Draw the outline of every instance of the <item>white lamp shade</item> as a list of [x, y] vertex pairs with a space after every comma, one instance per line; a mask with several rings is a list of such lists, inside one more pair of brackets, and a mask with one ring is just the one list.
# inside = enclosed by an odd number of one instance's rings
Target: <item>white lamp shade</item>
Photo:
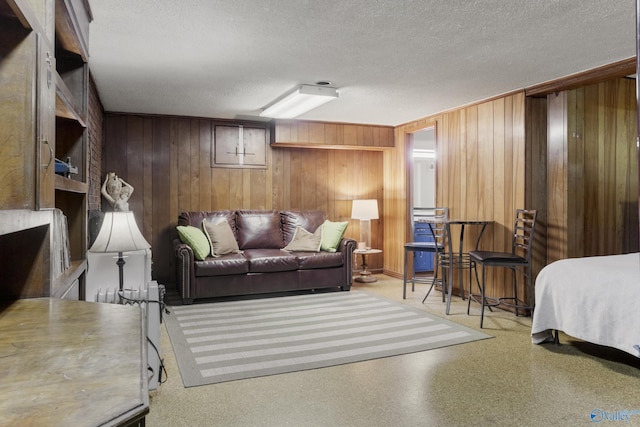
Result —
[[109, 212], [105, 213], [104, 221], [93, 245], [89, 250], [91, 252], [121, 252], [141, 250], [150, 248], [150, 244], [147, 242], [137, 226], [134, 215], [132, 211], [124, 212]]
[[353, 200], [352, 205], [352, 209], [351, 218], [354, 219], [364, 220], [379, 219], [378, 206], [377, 199], [365, 199], [363, 200]]
[[323, 104], [338, 97], [338, 94], [335, 88], [309, 85], [301, 85], [292, 92], [275, 102], [260, 113], [260, 116], [267, 117], [285, 119], [293, 118], [318, 107]]

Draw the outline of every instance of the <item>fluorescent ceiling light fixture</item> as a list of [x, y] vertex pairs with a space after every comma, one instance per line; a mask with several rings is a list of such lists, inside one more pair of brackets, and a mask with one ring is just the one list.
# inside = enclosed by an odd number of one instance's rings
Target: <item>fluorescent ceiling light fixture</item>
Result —
[[286, 119], [293, 118], [314, 109], [323, 104], [339, 97], [335, 88], [309, 85], [301, 85], [292, 92], [285, 95], [262, 111], [259, 116]]
[[413, 152], [413, 157], [416, 158], [424, 158], [435, 159], [436, 155], [435, 154], [435, 150], [433, 149], [414, 149]]

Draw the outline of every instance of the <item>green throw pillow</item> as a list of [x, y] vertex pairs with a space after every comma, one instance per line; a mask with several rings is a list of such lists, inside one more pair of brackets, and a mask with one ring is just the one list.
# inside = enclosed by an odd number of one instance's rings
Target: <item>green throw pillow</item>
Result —
[[210, 245], [208, 240], [203, 231], [196, 227], [190, 226], [176, 226], [180, 240], [191, 247], [194, 253], [194, 257], [198, 260], [203, 260], [210, 254]]
[[323, 225], [320, 225], [313, 234], [312, 233], [299, 226], [297, 226], [291, 241], [288, 245], [282, 249], [289, 251], [314, 252], [319, 252], [320, 250], [323, 231]]
[[328, 252], [336, 252], [339, 244], [348, 225], [348, 221], [342, 222], [333, 222], [326, 219], [323, 225], [322, 237], [321, 250]]

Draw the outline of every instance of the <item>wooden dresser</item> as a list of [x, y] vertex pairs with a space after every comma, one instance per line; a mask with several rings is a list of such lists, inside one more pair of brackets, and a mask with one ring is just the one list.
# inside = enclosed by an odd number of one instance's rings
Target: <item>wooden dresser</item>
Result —
[[37, 298], [0, 302], [0, 425], [41, 426], [117, 426], [144, 425], [144, 417], [149, 411], [146, 344], [146, 336], [142, 310], [136, 306], [105, 304], [49, 298]]

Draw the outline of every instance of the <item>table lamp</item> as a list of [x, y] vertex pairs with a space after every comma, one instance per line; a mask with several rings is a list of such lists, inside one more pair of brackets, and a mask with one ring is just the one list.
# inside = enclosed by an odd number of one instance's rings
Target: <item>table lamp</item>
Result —
[[145, 240], [136, 223], [134, 215], [132, 211], [117, 211], [115, 212], [106, 212], [102, 225], [94, 243], [89, 250], [90, 252], [109, 253], [118, 253], [118, 259], [116, 263], [119, 269], [119, 290], [123, 291], [123, 268], [125, 264], [123, 252], [141, 250], [150, 248], [150, 244]]
[[365, 199], [363, 200], [353, 200], [351, 218], [360, 220], [360, 239], [358, 245], [358, 249], [371, 249], [371, 219], [379, 219], [378, 208], [378, 204], [376, 199]]

